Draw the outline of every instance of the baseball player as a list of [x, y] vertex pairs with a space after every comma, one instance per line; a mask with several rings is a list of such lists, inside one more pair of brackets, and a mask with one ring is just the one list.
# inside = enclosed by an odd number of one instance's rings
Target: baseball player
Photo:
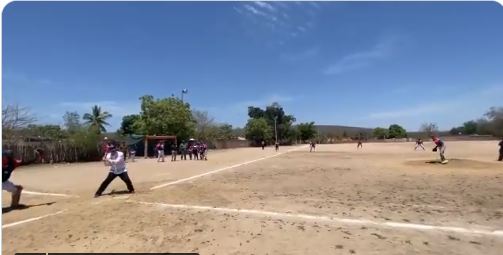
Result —
[[6, 190], [12, 194], [11, 208], [18, 208], [20, 199], [23, 188], [21, 185], [16, 185], [8, 180], [15, 168], [21, 164], [21, 161], [14, 159], [13, 152], [9, 150], [4, 150], [2, 154], [2, 173], [3, 171], [2, 180], [2, 190]]
[[415, 149], [413, 150], [417, 150], [418, 147], [421, 147], [424, 151], [425, 149], [423, 145], [423, 142], [421, 138], [417, 138], [416, 143]]
[[445, 143], [437, 137], [432, 135], [431, 137], [436, 146], [433, 149], [433, 150], [435, 153], [438, 149], [440, 156], [442, 165], [448, 163], [448, 161], [445, 157], [444, 155], [446, 147]]
[[123, 152], [117, 150], [115, 144], [110, 144], [109, 149], [109, 153], [107, 154], [105, 159], [110, 166], [110, 170], [105, 180], [104, 180], [95, 194], [95, 198], [101, 196], [103, 192], [107, 187], [116, 177], [120, 177], [126, 184], [129, 192], [134, 194], [134, 188], [132, 183], [128, 175], [126, 166]]
[[498, 161], [503, 161], [503, 137], [502, 139], [499, 143], [500, 148], [499, 151], [499, 156]]

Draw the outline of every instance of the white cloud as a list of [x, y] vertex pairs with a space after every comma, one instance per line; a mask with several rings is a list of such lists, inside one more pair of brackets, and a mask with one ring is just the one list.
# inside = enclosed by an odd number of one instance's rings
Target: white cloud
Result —
[[256, 1], [258, 2], [254, 2], [257, 6], [258, 4], [258, 6], [273, 12], [277, 10], [272, 6], [272, 5], [265, 2]]
[[[262, 41], [272, 45], [282, 45], [278, 42], [286, 42], [291, 39], [296, 38], [312, 29], [318, 12], [321, 11], [315, 5], [300, 2], [296, 4], [289, 2], [251, 2], [238, 4], [234, 9], [242, 17], [252, 22], [254, 25], [246, 25], [244, 29], [247, 30], [247, 34], [256, 37]], [[268, 40], [263, 40], [263, 36], [268, 36]]]
[[245, 4], [244, 7], [244, 8], [248, 10], [254, 14], [259, 15], [264, 15], [266, 14], [258, 10], [254, 7], [250, 5]]
[[392, 36], [381, 40], [375, 45], [371, 49], [358, 52], [347, 55], [341, 58], [341, 59], [324, 70], [324, 73], [328, 75], [334, 75], [343, 73], [349, 71], [362, 68], [371, 65], [375, 61], [379, 59], [385, 58], [391, 54], [398, 41], [398, 37]]

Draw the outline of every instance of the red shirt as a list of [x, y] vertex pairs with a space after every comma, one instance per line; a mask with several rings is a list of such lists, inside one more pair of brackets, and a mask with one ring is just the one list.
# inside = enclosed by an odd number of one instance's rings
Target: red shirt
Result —
[[433, 142], [438, 146], [443, 146], [443, 142], [438, 138], [434, 138]]
[[[8, 163], [8, 157], [3, 156], [2, 159], [2, 165], [3, 167], [7, 167]], [[21, 160], [13, 159], [14, 163], [14, 168], [16, 168], [21, 165], [22, 161]]]

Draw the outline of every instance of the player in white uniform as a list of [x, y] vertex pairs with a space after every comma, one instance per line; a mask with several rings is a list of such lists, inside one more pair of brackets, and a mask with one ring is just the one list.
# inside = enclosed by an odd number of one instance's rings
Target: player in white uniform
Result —
[[128, 175], [126, 166], [123, 152], [117, 150], [115, 144], [111, 144], [109, 147], [109, 151], [106, 156], [105, 160], [108, 164], [110, 166], [110, 170], [105, 180], [104, 180], [95, 194], [95, 198], [101, 196], [103, 192], [107, 187], [116, 177], [120, 177], [126, 184], [129, 192], [134, 194], [134, 188], [132, 183]]

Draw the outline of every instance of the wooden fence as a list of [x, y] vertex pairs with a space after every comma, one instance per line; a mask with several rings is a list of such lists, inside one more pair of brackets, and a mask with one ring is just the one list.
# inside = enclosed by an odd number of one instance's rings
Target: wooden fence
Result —
[[87, 161], [100, 160], [99, 146], [94, 149], [85, 148], [81, 146], [64, 141], [43, 141], [39, 142], [37, 141], [33, 142], [19, 141], [3, 141], [2, 147], [4, 151], [7, 149], [12, 150], [16, 158], [22, 160], [23, 164], [40, 163], [49, 163], [70, 162]]

